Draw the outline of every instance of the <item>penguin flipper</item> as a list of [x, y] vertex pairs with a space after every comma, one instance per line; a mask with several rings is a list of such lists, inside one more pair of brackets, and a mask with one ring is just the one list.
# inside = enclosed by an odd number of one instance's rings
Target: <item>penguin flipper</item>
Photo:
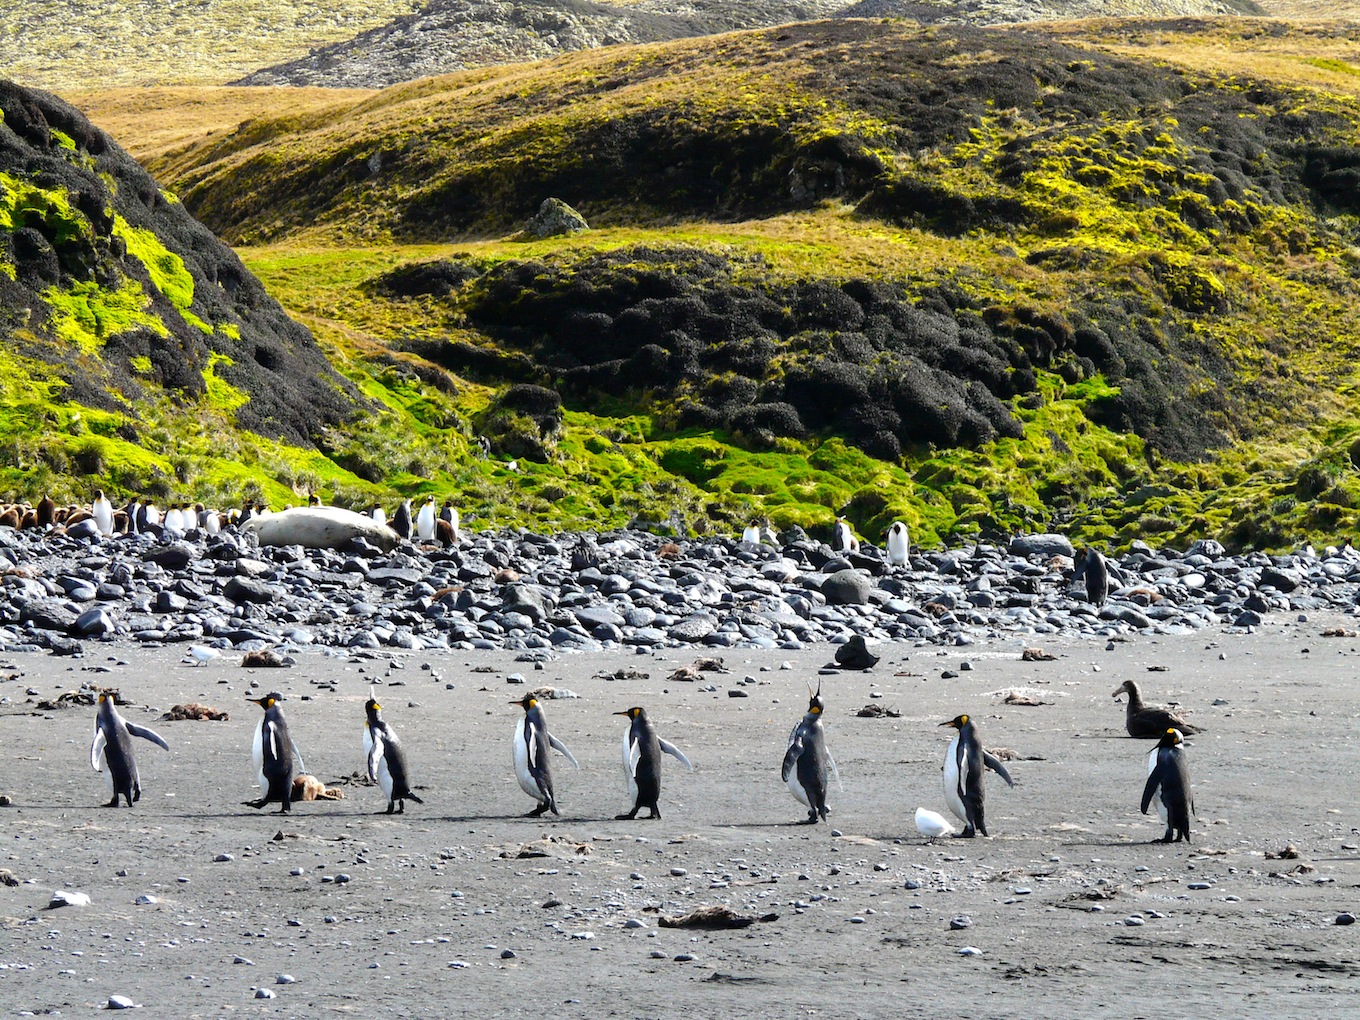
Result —
[[803, 752], [803, 743], [800, 737], [795, 737], [790, 743], [783, 760], [781, 771], [781, 780], [787, 782], [789, 777], [796, 765]]
[[990, 753], [984, 750], [983, 755], [983, 759], [985, 766], [995, 772], [1007, 783], [1009, 787], [1013, 788], [1015, 784], [1008, 771], [999, 759]]
[[382, 735], [375, 730], [370, 730], [372, 739], [367, 761], [367, 770], [370, 781], [377, 782], [378, 778], [378, 764], [384, 753], [384, 743]]
[[663, 739], [659, 741], [659, 746], [663, 753], [669, 754], [674, 757], [684, 765], [689, 771], [693, 771], [693, 765], [680, 749], [666, 740]]
[[1162, 781], [1159, 769], [1154, 769], [1148, 777], [1143, 792], [1141, 802], [1141, 813], [1146, 814], [1154, 796]]
[[562, 742], [552, 735], [548, 735], [548, 739], [551, 746], [565, 756], [575, 768], [580, 769], [579, 764], [572, 754]]
[[128, 721], [126, 728], [131, 735], [145, 739], [160, 746], [167, 751], [170, 750], [168, 743], [157, 733], [153, 730]]
[[835, 761], [829, 750], [825, 751], [828, 766], [836, 781], [838, 790], [844, 794], [843, 784]]
[[102, 761], [107, 741], [103, 728], [96, 724], [95, 735], [91, 747], [90, 760], [92, 768], [96, 771], [103, 771]]

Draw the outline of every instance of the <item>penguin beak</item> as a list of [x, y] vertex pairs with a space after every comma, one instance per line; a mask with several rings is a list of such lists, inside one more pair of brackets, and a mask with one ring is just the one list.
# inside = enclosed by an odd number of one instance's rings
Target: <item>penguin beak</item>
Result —
[[612, 715], [621, 716], [627, 716], [631, 715], [631, 710], [627, 710], [623, 711], [619, 711], [612, 713]]

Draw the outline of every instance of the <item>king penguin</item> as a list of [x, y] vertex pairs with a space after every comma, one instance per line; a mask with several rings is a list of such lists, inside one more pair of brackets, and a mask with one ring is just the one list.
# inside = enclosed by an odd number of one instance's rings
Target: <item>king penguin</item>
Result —
[[758, 519], [753, 519], [749, 525], [744, 529], [741, 538], [741, 542], [747, 544], [754, 546], [760, 544], [760, 525]]
[[1108, 566], [1104, 556], [1096, 549], [1088, 547], [1082, 564], [1074, 574], [1074, 580], [1079, 576], [1083, 576], [1089, 603], [1099, 607], [1103, 606], [1109, 596], [1110, 580]]
[[436, 524], [438, 517], [435, 502], [433, 495], [429, 495], [419, 510], [416, 520], [416, 529], [418, 538], [422, 542], [431, 542], [435, 540], [436, 534]]
[[832, 549], [839, 552], [854, 553], [859, 552], [859, 543], [848, 522], [843, 516], [836, 520], [833, 532]]
[[404, 752], [395, 732], [381, 717], [382, 708], [370, 687], [370, 696], [365, 706], [367, 716], [364, 735], [364, 741], [369, 779], [378, 783], [388, 801], [386, 814], [404, 813], [404, 803], [407, 798], [423, 805], [423, 800], [411, 791]]
[[369, 516], [380, 524], [387, 524], [387, 519], [386, 513], [378, 502], [374, 502], [369, 511]]
[[895, 521], [889, 528], [887, 539], [887, 556], [889, 564], [895, 566], [909, 566], [909, 556], [910, 546], [908, 530], [905, 524], [900, 521]]
[[280, 814], [290, 812], [293, 777], [303, 770], [301, 759], [292, 740], [280, 703], [284, 698], [279, 692], [271, 692], [262, 698], [246, 698], [262, 707], [264, 714], [255, 732], [253, 746], [253, 758], [262, 795], [259, 800], [245, 802], [250, 806], [258, 809], [271, 802], [281, 802]]
[[539, 803], [525, 817], [535, 817], [550, 809], [555, 816], [560, 813], [555, 801], [549, 757], [549, 747], [559, 750], [578, 770], [579, 764], [566, 746], [548, 732], [545, 719], [537, 698], [532, 694], [526, 694], [523, 698], [511, 702], [524, 708], [523, 720], [517, 721], [513, 741], [513, 754], [516, 776], [522, 789]]
[[661, 782], [661, 757], [663, 753], [672, 755], [691, 771], [693, 767], [687, 757], [674, 745], [659, 738], [643, 707], [634, 707], [613, 714], [628, 717], [632, 722], [622, 738], [622, 762], [629, 795], [634, 801], [631, 811], [615, 816], [619, 820], [633, 820], [642, 807], [649, 807], [651, 820], [661, 818], [658, 805]]
[[1146, 814], [1155, 794], [1158, 814], [1167, 828], [1162, 838], [1152, 842], [1167, 843], [1183, 841], [1190, 842], [1190, 818], [1195, 812], [1182, 733], [1174, 728], [1168, 728], [1148, 757], [1148, 774], [1141, 801], [1141, 812]]
[[968, 715], [964, 714], [938, 725], [953, 727], [958, 731], [951, 741], [945, 756], [943, 770], [943, 790], [946, 802], [952, 813], [965, 823], [965, 829], [957, 835], [961, 838], [972, 838], [978, 833], [985, 837], [989, 835], [985, 826], [983, 776], [984, 767], [996, 772], [1011, 788], [1015, 784], [1003, 764], [982, 746], [976, 725]]
[[114, 529], [114, 513], [112, 505], [105, 495], [103, 489], [98, 489], [92, 504], [91, 513], [100, 535], [106, 537], [112, 536]]
[[106, 807], [117, 807], [120, 796], [124, 797], [129, 808], [141, 797], [139, 775], [132, 748], [131, 737], [141, 737], [169, 750], [169, 746], [161, 736], [152, 730], [124, 720], [116, 710], [113, 693], [101, 692], [98, 698], [98, 710], [90, 756], [91, 764], [96, 771], [104, 771], [107, 765], [107, 775], [112, 796]]
[[460, 516], [458, 510], [454, 507], [452, 498], [447, 498], [444, 503], [439, 514], [439, 519], [449, 525], [452, 533], [452, 544], [457, 545], [460, 540]]
[[390, 522], [390, 526], [402, 540], [409, 541], [412, 535], [411, 501], [405, 498], [399, 505]]
[[826, 805], [826, 798], [829, 773], [838, 775], [834, 761], [827, 748], [821, 720], [825, 706], [820, 694], [820, 688], [814, 693], [809, 685], [810, 700], [807, 712], [801, 721], [791, 732], [781, 770], [781, 777], [795, 798], [810, 810], [805, 824], [815, 824], [819, 819], [825, 820], [830, 812]]

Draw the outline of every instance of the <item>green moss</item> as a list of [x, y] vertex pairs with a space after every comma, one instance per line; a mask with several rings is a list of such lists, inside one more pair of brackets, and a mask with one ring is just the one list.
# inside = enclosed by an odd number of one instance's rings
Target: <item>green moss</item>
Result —
[[216, 409], [226, 412], [234, 411], [249, 401], [248, 395], [221, 379], [216, 373], [219, 366], [232, 364], [232, 359], [222, 353], [212, 353], [203, 372], [208, 402]]
[[120, 216], [115, 216], [113, 234], [124, 241], [129, 255], [138, 259], [146, 269], [153, 285], [177, 308], [186, 322], [208, 335], [213, 333], [212, 327], [191, 311], [194, 295], [194, 281], [180, 256], [166, 249], [154, 232], [143, 228], [133, 228]]
[[73, 345], [87, 355], [97, 354], [109, 337], [140, 327], [149, 329], [163, 338], [170, 334], [161, 319], [146, 313], [147, 298], [139, 284], [125, 279], [117, 289], [104, 289], [94, 282], [75, 282], [65, 289], [50, 287], [41, 295], [49, 307], [53, 330], [60, 339]]

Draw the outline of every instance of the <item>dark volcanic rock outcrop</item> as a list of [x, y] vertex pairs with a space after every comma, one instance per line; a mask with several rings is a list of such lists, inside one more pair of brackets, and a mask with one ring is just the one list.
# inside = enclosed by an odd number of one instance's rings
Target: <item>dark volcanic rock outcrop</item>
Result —
[[324, 427], [343, 421], [358, 398], [348, 383], [333, 371], [307, 330], [289, 318], [233, 253], [108, 137], [71, 106], [49, 94], [0, 81], [0, 345], [34, 360], [54, 365], [66, 391], [55, 396], [98, 407], [131, 411], [130, 401], [161, 387], [179, 402], [206, 394], [210, 377], [224, 381], [248, 398], [234, 411], [238, 424], [262, 435], [312, 445]]

